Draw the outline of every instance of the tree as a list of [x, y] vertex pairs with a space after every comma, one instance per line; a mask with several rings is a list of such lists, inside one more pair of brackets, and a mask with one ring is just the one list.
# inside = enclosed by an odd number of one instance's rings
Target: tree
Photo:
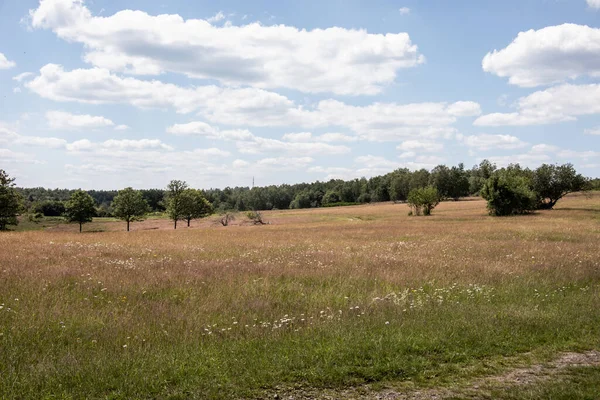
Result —
[[407, 201], [413, 215], [421, 215], [421, 213], [426, 216], [431, 215], [432, 210], [440, 203], [440, 196], [436, 188], [432, 186], [422, 188], [417, 188], [410, 191]]
[[17, 191], [14, 184], [15, 178], [10, 178], [8, 174], [4, 170], [0, 169], [0, 231], [7, 230], [8, 225], [17, 225], [18, 221], [17, 217], [21, 209], [21, 196]]
[[572, 164], [558, 165], [552, 165], [544, 164], [534, 171], [532, 182], [532, 187], [539, 197], [539, 209], [552, 209], [561, 198], [570, 193], [584, 190], [588, 184], [588, 180], [580, 174], [577, 173]]
[[177, 221], [183, 219], [184, 215], [184, 210], [181, 198], [182, 193], [188, 188], [186, 181], [173, 180], [167, 185], [166, 202], [167, 206], [166, 210], [168, 215], [170, 219], [174, 221], [174, 229], [177, 229]]
[[502, 169], [493, 174], [486, 182], [481, 190], [481, 196], [488, 202], [487, 207], [491, 216], [504, 216], [529, 213], [537, 208], [537, 195], [530, 187], [531, 182], [528, 176], [522, 173], [520, 169], [515, 168], [511, 169]]
[[96, 212], [94, 199], [87, 193], [81, 190], [78, 190], [72, 194], [70, 199], [65, 206], [65, 217], [68, 222], [79, 222], [80, 232], [82, 231], [82, 226], [84, 223], [91, 222]]
[[324, 205], [328, 204], [339, 203], [341, 200], [339, 194], [334, 190], [330, 190], [325, 193], [325, 194], [322, 199], [322, 204]]
[[189, 228], [191, 220], [205, 217], [211, 215], [213, 212], [213, 208], [209, 201], [204, 197], [201, 191], [193, 189], [186, 189], [181, 192], [180, 197], [181, 219], [186, 220]]
[[127, 231], [130, 232], [130, 223], [136, 221], [142, 221], [149, 210], [149, 206], [147, 202], [143, 197], [142, 193], [129, 187], [119, 191], [112, 204], [114, 216], [126, 222], [127, 224]]

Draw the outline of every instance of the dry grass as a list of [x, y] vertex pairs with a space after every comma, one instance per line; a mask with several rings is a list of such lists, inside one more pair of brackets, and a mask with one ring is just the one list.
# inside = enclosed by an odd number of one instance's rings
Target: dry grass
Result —
[[600, 198], [575, 195], [561, 201], [557, 209], [523, 217], [493, 218], [486, 215], [484, 201], [443, 202], [430, 217], [407, 217], [407, 206], [390, 204], [309, 210], [264, 212], [268, 226], [220, 226], [209, 220], [173, 231], [168, 220], [152, 220], [134, 224], [129, 234], [119, 222], [94, 222], [85, 229], [107, 231], [78, 234], [76, 226], [64, 225], [43, 231], [0, 234], [0, 398], [203, 398], [258, 397], [277, 386], [341, 387], [364, 383], [407, 386], [446, 385], [456, 380], [496, 371], [503, 365], [498, 358], [529, 352], [548, 357], [558, 351], [598, 347], [600, 335], [600, 257]]

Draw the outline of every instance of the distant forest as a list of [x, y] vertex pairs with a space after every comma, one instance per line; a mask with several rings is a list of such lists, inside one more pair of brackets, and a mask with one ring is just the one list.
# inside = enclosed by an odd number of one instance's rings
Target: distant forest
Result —
[[[291, 185], [286, 184], [252, 188], [241, 187], [201, 190], [205, 197], [217, 211], [235, 211], [309, 208], [391, 201], [405, 201], [411, 189], [434, 186], [443, 199], [458, 199], [462, 197], [478, 195], [484, 183], [497, 168], [494, 164], [485, 160], [478, 165], [466, 170], [463, 164], [451, 167], [440, 165], [430, 171], [423, 169], [412, 171], [405, 169], [399, 169], [381, 176], [349, 180], [333, 179], [326, 182], [303, 183]], [[47, 215], [61, 215], [64, 210], [61, 205], [69, 199], [76, 190], [39, 188], [17, 188], [24, 198], [27, 209], [37, 209]], [[118, 190], [88, 190], [96, 203], [98, 217], [112, 216], [111, 204]], [[143, 189], [139, 190], [153, 212], [165, 212], [165, 189]], [[590, 187], [600, 191], [600, 179], [592, 179]], [[522, 168], [517, 165], [511, 168]]]

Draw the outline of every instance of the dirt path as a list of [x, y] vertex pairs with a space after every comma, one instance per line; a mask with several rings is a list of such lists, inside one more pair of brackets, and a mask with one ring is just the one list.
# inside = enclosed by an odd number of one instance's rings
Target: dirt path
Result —
[[456, 397], [474, 399], [485, 398], [490, 389], [534, 384], [546, 381], [558, 376], [570, 367], [587, 366], [600, 366], [600, 351], [594, 351], [582, 353], [562, 353], [554, 361], [544, 364], [535, 364], [526, 368], [518, 368], [510, 370], [501, 375], [484, 377], [471, 382], [471, 384], [454, 388], [414, 390], [403, 392], [395, 390], [373, 391], [365, 387], [354, 388], [343, 390], [321, 390], [301, 389], [279, 393], [275, 393], [269, 398], [285, 400], [307, 400], [311, 399], [328, 400], [346, 399], [365, 400], [441, 400]]

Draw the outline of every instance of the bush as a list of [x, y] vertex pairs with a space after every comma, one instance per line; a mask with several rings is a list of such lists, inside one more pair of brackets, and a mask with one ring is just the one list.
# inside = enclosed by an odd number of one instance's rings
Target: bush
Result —
[[419, 188], [411, 190], [408, 196], [407, 202], [411, 210], [409, 215], [422, 215], [429, 216], [434, 208], [440, 203], [440, 196], [437, 189], [434, 187], [428, 186], [430, 187]]
[[33, 209], [34, 213], [40, 213], [44, 216], [62, 216], [65, 211], [65, 206], [63, 202], [59, 201], [45, 201], [35, 205]]
[[481, 195], [488, 203], [487, 207], [489, 211], [490, 215], [500, 216], [504, 216], [529, 213], [537, 208], [538, 204], [538, 197], [535, 192], [531, 189], [530, 181], [527, 176], [515, 173], [508, 170], [504, 170], [496, 173], [487, 180], [481, 190]]

